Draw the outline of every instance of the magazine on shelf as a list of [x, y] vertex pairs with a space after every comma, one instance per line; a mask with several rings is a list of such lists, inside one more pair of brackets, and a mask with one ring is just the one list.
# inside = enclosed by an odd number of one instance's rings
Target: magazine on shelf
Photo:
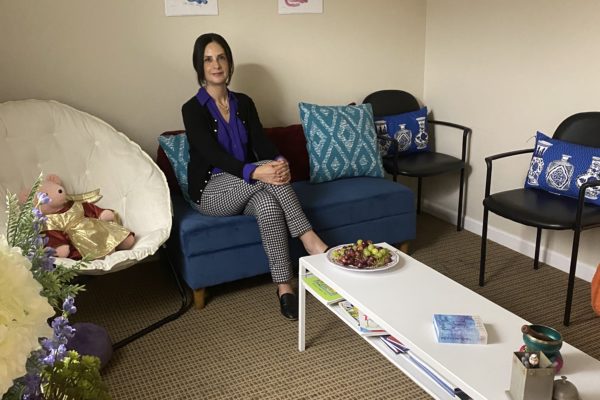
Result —
[[488, 335], [484, 324], [480, 316], [475, 315], [434, 314], [433, 319], [433, 323], [438, 343], [481, 344], [487, 344]]
[[396, 354], [405, 353], [408, 349], [397, 339], [391, 335], [383, 335], [379, 338]]
[[321, 280], [312, 274], [311, 274], [303, 277], [304, 283], [309, 287], [328, 304], [333, 304], [342, 300], [344, 298]]
[[389, 348], [396, 354], [401, 354], [407, 357], [410, 362], [417, 367], [431, 379], [442, 388], [447, 391], [450, 395], [455, 396], [459, 389], [455, 389], [449, 382], [444, 379], [425, 363], [415, 356], [412, 353], [404, 344], [392, 335], [384, 335], [379, 337], [386, 345]]
[[361, 335], [368, 336], [385, 335], [387, 332], [360, 310], [349, 302], [345, 300], [338, 303], [341, 310], [342, 310], [341, 315], [349, 321], [358, 331]]

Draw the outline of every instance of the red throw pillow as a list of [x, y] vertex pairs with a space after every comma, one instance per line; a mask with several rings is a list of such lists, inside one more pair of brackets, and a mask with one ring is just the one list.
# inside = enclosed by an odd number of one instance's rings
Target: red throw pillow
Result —
[[[181, 195], [181, 190], [170, 162], [166, 154], [159, 144], [157, 151], [157, 158], [156, 162], [159, 167], [165, 175], [171, 193], [177, 193]], [[176, 131], [168, 131], [161, 134], [161, 136], [168, 136], [180, 134], [184, 134], [186, 132], [182, 130], [178, 130]]]
[[305, 180], [309, 180], [310, 175], [308, 154], [306, 146], [306, 139], [304, 135], [303, 129], [301, 124], [296, 124], [285, 127], [264, 128], [267, 136], [277, 148], [280, 154], [287, 159], [290, 166], [291, 178], [292, 182]]

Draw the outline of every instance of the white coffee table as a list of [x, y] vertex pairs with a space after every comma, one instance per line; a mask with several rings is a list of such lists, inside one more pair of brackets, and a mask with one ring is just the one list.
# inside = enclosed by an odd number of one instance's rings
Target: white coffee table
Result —
[[[373, 319], [389, 333], [404, 343], [416, 357], [423, 361], [448, 383], [461, 389], [474, 399], [506, 399], [510, 381], [512, 353], [522, 345], [521, 326], [530, 323], [383, 242], [382, 245], [399, 253], [399, 263], [394, 267], [383, 271], [371, 272], [347, 271], [330, 263], [325, 254], [302, 257], [299, 264], [300, 278], [310, 272], [316, 276]], [[488, 332], [488, 345], [440, 344], [436, 341], [431, 318], [434, 313], [461, 314], [476, 314], [481, 316]], [[560, 350], [564, 360], [564, 368], [559, 372], [576, 385], [583, 400], [600, 399], [600, 362], [565, 342]], [[395, 355], [378, 337], [364, 337], [370, 344], [432, 396], [441, 399], [456, 399], [437, 384], [418, 368], [404, 355]], [[306, 291], [312, 292], [299, 278], [299, 351], [305, 350], [305, 309]], [[314, 296], [337, 315], [337, 306], [328, 306], [318, 296]]]

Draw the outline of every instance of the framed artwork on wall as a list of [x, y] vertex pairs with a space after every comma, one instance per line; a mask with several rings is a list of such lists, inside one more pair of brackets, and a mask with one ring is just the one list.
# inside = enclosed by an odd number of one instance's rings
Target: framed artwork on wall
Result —
[[323, 13], [323, 0], [278, 0], [278, 10], [279, 14], [291, 14], [314, 13]]
[[201, 15], [218, 15], [218, 0], [165, 0], [165, 16], [178, 16]]

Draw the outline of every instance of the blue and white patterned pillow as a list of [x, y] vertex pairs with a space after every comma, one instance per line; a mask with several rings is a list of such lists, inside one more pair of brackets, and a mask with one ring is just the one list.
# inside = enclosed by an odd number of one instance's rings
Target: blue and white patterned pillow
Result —
[[[429, 142], [429, 135], [426, 121], [427, 117], [427, 107], [420, 108], [420, 110], [401, 114], [379, 117], [375, 121], [377, 135], [387, 135], [396, 141], [400, 155], [418, 152], [430, 151]], [[394, 147], [388, 144], [384, 146], [380, 146], [380, 151], [384, 157], [394, 155]], [[387, 142], [381, 142], [382, 144]]]
[[322, 106], [305, 103], [299, 103], [300, 115], [307, 142], [310, 168], [310, 182], [317, 183], [334, 180], [339, 178], [361, 176], [384, 177], [381, 156], [378, 150], [371, 104], [344, 106]]
[[183, 195], [186, 200], [191, 201], [188, 192], [188, 173], [187, 168], [189, 161], [189, 144], [185, 132], [180, 134], [172, 135], [163, 135], [159, 136], [159, 143], [170, 162], [177, 180], [181, 189]]
[[[583, 183], [596, 181], [600, 180], [600, 148], [587, 147], [551, 138], [541, 132], [537, 132], [536, 143], [525, 182], [525, 187], [544, 190], [555, 194], [578, 198], [580, 188]], [[585, 201], [593, 204], [600, 205], [600, 186], [588, 188], [585, 195]]]

